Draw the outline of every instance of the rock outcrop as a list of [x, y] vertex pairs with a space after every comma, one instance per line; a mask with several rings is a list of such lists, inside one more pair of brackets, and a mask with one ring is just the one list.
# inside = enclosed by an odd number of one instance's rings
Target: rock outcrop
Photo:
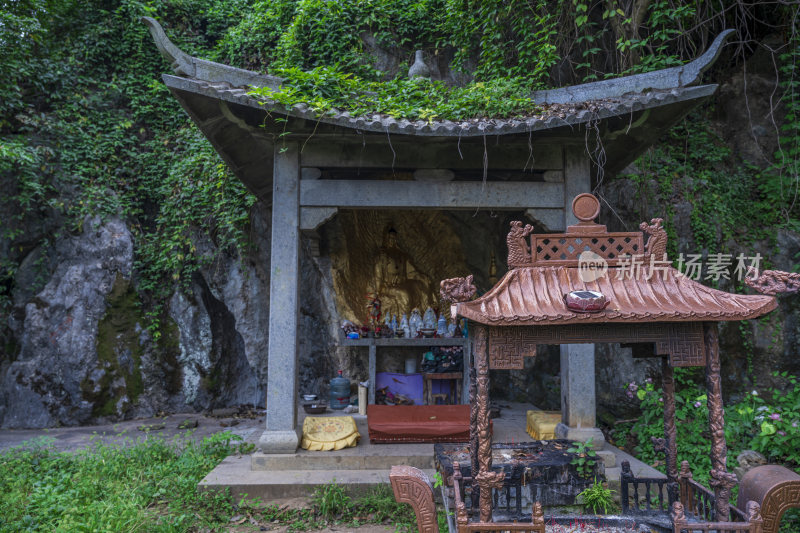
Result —
[[120, 388], [125, 381], [129, 400], [134, 388], [133, 383], [141, 380], [136, 354], [129, 352], [114, 361], [108, 360], [100, 363], [97, 356], [98, 326], [106, 313], [107, 299], [120, 279], [130, 279], [133, 259], [133, 240], [125, 224], [119, 220], [102, 221], [86, 218], [82, 235], [57, 242], [55, 253], [55, 270], [47, 285], [26, 304], [19, 353], [2, 378], [3, 385], [0, 394], [0, 418], [3, 427], [41, 427], [88, 422], [97, 406], [85, 397], [83, 387], [93, 393], [105, 383], [110, 387]]

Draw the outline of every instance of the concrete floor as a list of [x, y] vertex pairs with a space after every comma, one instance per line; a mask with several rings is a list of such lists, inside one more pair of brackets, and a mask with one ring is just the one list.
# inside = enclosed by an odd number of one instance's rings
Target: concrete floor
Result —
[[[200, 414], [174, 414], [161, 417], [133, 420], [104, 425], [15, 430], [0, 430], [0, 451], [38, 439], [44, 439], [52, 444], [54, 448], [60, 451], [72, 451], [89, 446], [95, 441], [124, 445], [153, 436], [170, 439], [175, 438], [190, 438], [198, 441], [207, 436], [226, 430], [240, 436], [246, 441], [256, 443], [265, 426], [264, 415], [255, 418], [240, 418], [235, 416], [208, 416]], [[188, 430], [178, 429], [178, 425], [188, 420], [197, 422], [197, 428]], [[152, 429], [162, 425], [164, 429]], [[222, 415], [229, 410], [220, 410]], [[146, 428], [150, 431], [144, 431], [139, 428]]]
[[[352, 414], [362, 437], [357, 447], [325, 452], [300, 450], [292, 454], [264, 454], [259, 452], [246, 456], [229, 456], [198, 485], [203, 490], [229, 488], [232, 494], [272, 502], [280, 502], [307, 497], [316, 487], [334, 481], [346, 485], [355, 493], [363, 492], [377, 484], [389, 482], [388, 475], [392, 465], [412, 465], [433, 476], [433, 444], [371, 444], [368, 439], [366, 415]], [[527, 411], [536, 408], [529, 404], [501, 402], [501, 416], [493, 420], [494, 442], [527, 442], [533, 439], [526, 433]], [[635, 476], [664, 477], [658, 471], [607, 443], [597, 454], [605, 465], [610, 487], [618, 492], [620, 465], [623, 460], [629, 461]], [[341, 416], [342, 412], [328, 411], [326, 416]], [[299, 416], [300, 428], [305, 414], [301, 409]]]

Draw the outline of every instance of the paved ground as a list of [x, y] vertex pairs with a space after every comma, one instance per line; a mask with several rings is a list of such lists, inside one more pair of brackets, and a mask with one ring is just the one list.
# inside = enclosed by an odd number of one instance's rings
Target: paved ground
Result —
[[[71, 451], [85, 447], [98, 440], [108, 443], [132, 443], [152, 435], [168, 438], [188, 436], [196, 440], [226, 430], [241, 436], [248, 442], [257, 442], [265, 425], [263, 413], [256, 412], [239, 414], [234, 410], [217, 410], [218, 416], [209, 416], [195, 413], [187, 414], [174, 414], [156, 418], [141, 419], [103, 425], [22, 430], [0, 430], [0, 451], [39, 438], [51, 439], [55, 448], [64, 451]], [[181, 430], [178, 426], [187, 421], [192, 425], [196, 420], [197, 428]]]

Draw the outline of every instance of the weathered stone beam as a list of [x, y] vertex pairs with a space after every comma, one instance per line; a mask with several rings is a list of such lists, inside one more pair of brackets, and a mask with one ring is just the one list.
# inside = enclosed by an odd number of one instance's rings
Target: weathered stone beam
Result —
[[449, 209], [469, 209], [484, 208], [510, 210], [534, 208], [563, 208], [565, 202], [563, 184], [538, 182], [431, 182], [363, 180], [302, 180], [300, 184], [300, 204], [305, 207], [373, 208]]
[[483, 169], [485, 154], [487, 168], [501, 170], [558, 170], [563, 168], [562, 148], [557, 145], [536, 145], [529, 147], [527, 140], [514, 142], [507, 139], [497, 141], [494, 137], [486, 139], [486, 144], [472, 140], [459, 143], [451, 141], [446, 143], [436, 142], [421, 143], [418, 139], [410, 142], [398, 135], [394, 139], [373, 136], [365, 138], [363, 143], [346, 140], [341, 141], [328, 138], [310, 138], [303, 148], [301, 156], [301, 166], [306, 167], [335, 168], [340, 167], [365, 168], [403, 168], [475, 169]]
[[526, 216], [538, 222], [544, 226], [546, 230], [551, 232], [562, 231], [566, 230], [565, 221], [565, 209], [528, 209], [526, 212]]
[[323, 224], [332, 218], [337, 213], [337, 209], [333, 207], [303, 207], [300, 211], [300, 229], [304, 231], [311, 231], [316, 230]]

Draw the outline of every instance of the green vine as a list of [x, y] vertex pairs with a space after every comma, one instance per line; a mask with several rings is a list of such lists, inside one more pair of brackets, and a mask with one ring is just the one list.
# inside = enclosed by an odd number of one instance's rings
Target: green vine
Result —
[[273, 72], [289, 80], [278, 91], [267, 88], [254, 88], [249, 94], [284, 104], [287, 108], [298, 103], [304, 103], [322, 116], [334, 109], [345, 110], [356, 116], [371, 113], [378, 113], [411, 120], [427, 120], [442, 119], [459, 120], [481, 117], [507, 117], [533, 114], [537, 108], [530, 97], [528, 83], [520, 79], [502, 79], [486, 82], [475, 82], [465, 87], [450, 87], [443, 83], [422, 78], [399, 78], [385, 82], [369, 82], [356, 76], [326, 67], [318, 67], [308, 72], [297, 69], [274, 69]]

